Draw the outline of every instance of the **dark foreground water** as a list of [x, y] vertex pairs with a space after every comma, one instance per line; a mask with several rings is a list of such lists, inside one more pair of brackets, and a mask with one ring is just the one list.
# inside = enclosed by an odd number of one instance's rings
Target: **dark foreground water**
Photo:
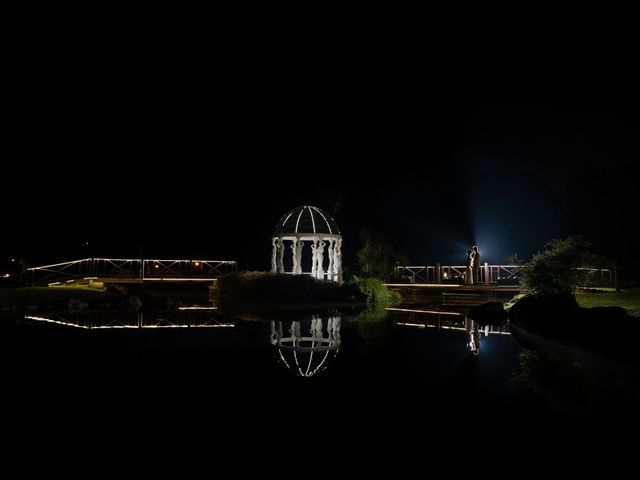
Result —
[[371, 425], [378, 421], [431, 422], [454, 420], [475, 430], [479, 421], [531, 421], [536, 418], [595, 417], [615, 413], [635, 417], [634, 385], [612, 385], [594, 365], [541, 350], [527, 349], [509, 332], [509, 327], [480, 327], [465, 317], [461, 310], [407, 305], [394, 310], [351, 312], [328, 309], [313, 312], [244, 319], [228, 318], [211, 309], [185, 307], [164, 312], [31, 313], [10, 318], [15, 326], [15, 365], [12, 389], [18, 407], [33, 412], [70, 412], [98, 416], [105, 412], [137, 413], [148, 412], [163, 417], [224, 421], [254, 419], [260, 422], [283, 424], [305, 422], [320, 426], [329, 421], [360, 421]]

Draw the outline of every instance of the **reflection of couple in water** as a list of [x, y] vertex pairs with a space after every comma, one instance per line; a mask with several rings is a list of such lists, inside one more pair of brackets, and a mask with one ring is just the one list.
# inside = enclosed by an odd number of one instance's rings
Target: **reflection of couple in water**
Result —
[[465, 316], [465, 329], [467, 333], [468, 338], [467, 349], [475, 355], [479, 355], [480, 345], [480, 333], [479, 328], [477, 323], [471, 319]]
[[475, 283], [479, 283], [480, 255], [477, 246], [473, 246], [471, 250], [468, 250], [467, 255], [466, 261], [465, 278], [465, 285], [472, 285]]

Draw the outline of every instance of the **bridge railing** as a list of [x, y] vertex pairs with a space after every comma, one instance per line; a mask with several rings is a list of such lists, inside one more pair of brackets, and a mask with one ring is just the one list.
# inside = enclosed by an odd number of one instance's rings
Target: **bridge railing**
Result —
[[[466, 265], [445, 265], [438, 264], [434, 265], [421, 265], [397, 266], [395, 272], [396, 278], [413, 284], [417, 283], [436, 284], [445, 283], [464, 284], [464, 278], [466, 269]], [[483, 264], [478, 271], [478, 278], [475, 283], [498, 283], [498, 280], [515, 279], [520, 267], [516, 265], [495, 265]]]
[[[395, 266], [395, 272], [396, 280], [413, 284], [464, 284], [466, 266], [462, 265], [421, 265]], [[474, 279], [476, 284], [515, 284], [519, 282], [519, 276], [522, 271], [523, 267], [519, 265], [491, 265], [487, 263], [480, 266], [478, 273], [478, 279]], [[584, 286], [615, 287], [616, 281], [616, 274], [614, 269], [606, 268], [579, 268], [587, 273]]]
[[83, 259], [31, 268], [27, 269], [30, 283], [35, 284], [47, 284], [51, 285], [76, 282], [80, 280], [110, 280], [114, 279], [148, 281], [166, 281], [213, 280], [226, 273], [237, 271], [237, 262], [225, 260], [190, 260], [141, 259], [92, 258]]

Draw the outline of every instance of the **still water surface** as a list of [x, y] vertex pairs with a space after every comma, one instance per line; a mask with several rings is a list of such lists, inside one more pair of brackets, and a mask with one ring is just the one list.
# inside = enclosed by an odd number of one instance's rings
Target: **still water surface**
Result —
[[[36, 312], [15, 317], [19, 391], [32, 398], [37, 394], [53, 403], [106, 405], [115, 402], [153, 408], [236, 408], [245, 402], [269, 405], [294, 405], [301, 410], [307, 401], [322, 407], [337, 401], [342, 405], [364, 403], [397, 410], [400, 416], [425, 411], [462, 412], [469, 411], [490, 415], [585, 415], [598, 410], [593, 382], [582, 380], [582, 370], [570, 371], [572, 392], [540, 392], [546, 378], [535, 378], [538, 359], [522, 358], [523, 345], [510, 334], [508, 325], [480, 327], [465, 316], [462, 309], [407, 304], [387, 310], [356, 312], [333, 309], [245, 318], [227, 318], [212, 307], [195, 305], [167, 311], [128, 313], [112, 311], [71, 313]], [[552, 384], [559, 380], [551, 375], [546, 379]], [[526, 385], [533, 381], [538, 391]]]

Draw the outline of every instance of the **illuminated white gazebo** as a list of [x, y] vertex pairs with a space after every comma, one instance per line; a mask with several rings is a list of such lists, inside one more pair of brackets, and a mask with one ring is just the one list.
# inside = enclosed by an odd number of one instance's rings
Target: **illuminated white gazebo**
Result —
[[[328, 213], [314, 206], [301, 206], [292, 210], [283, 216], [276, 227], [272, 240], [273, 249], [271, 263], [273, 273], [287, 273], [296, 275], [307, 274], [319, 279], [324, 279], [338, 282], [342, 282], [342, 238], [339, 228], [334, 220]], [[303, 252], [305, 244], [309, 244], [312, 255], [311, 271], [303, 271]], [[284, 261], [287, 246], [291, 253], [292, 262], [290, 270], [285, 268]]]

